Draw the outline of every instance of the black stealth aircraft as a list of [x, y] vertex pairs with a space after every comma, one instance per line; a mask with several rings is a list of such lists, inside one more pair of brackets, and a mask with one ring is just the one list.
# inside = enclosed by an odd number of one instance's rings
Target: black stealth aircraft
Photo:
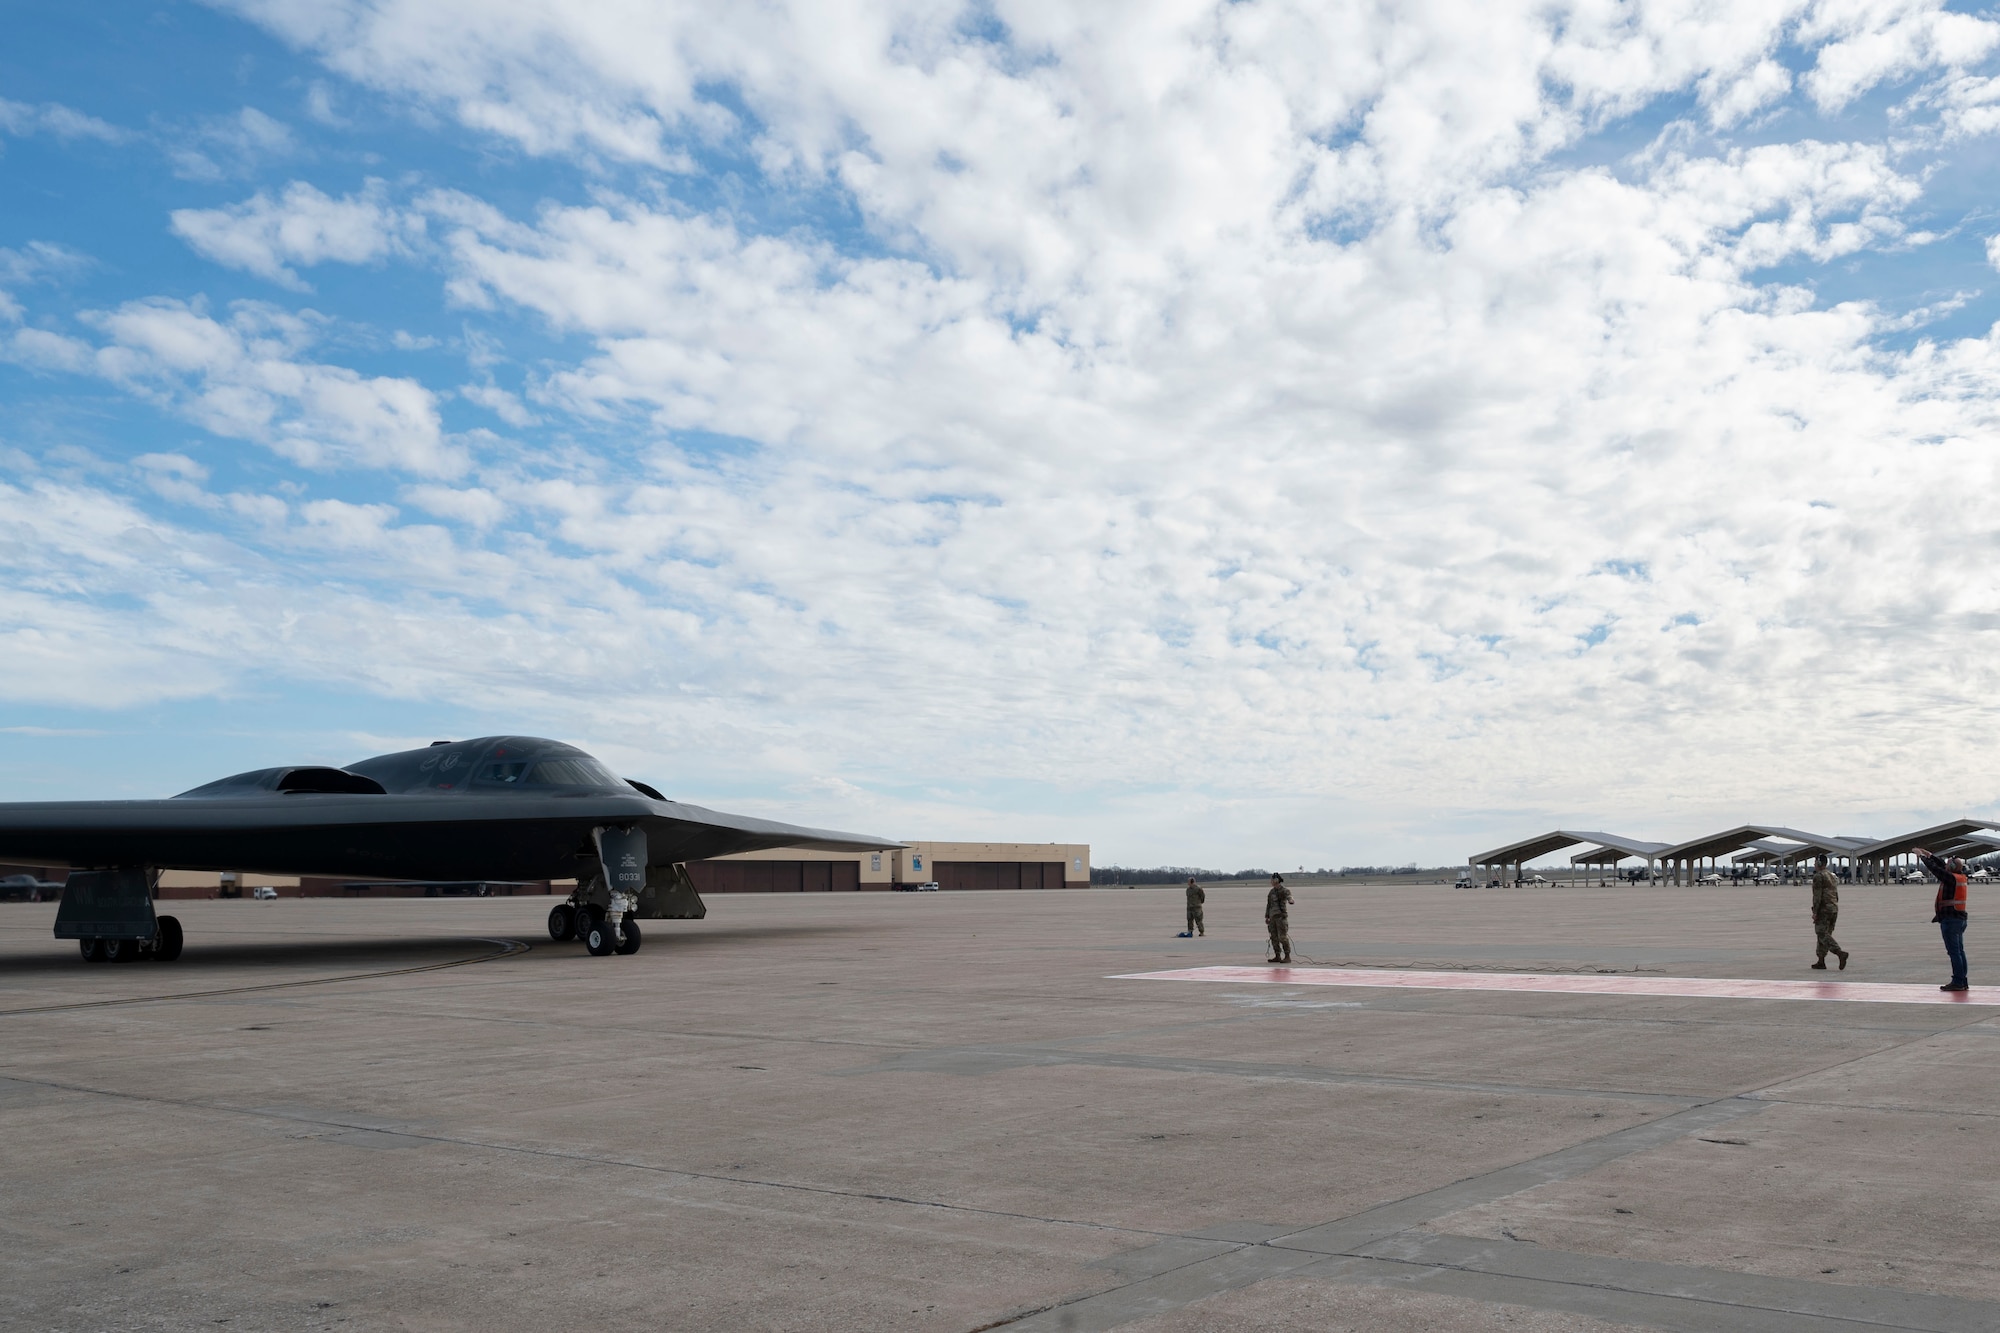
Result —
[[162, 800], [0, 803], [0, 862], [72, 866], [53, 934], [76, 941], [88, 961], [179, 957], [184, 939], [177, 919], [154, 912], [154, 888], [161, 868], [418, 880], [577, 880], [578, 889], [549, 915], [551, 938], [583, 940], [593, 955], [637, 952], [640, 917], [699, 917], [704, 910], [682, 863], [726, 854], [786, 847], [844, 851], [895, 848], [893, 841], [716, 812], [666, 799], [644, 783], [621, 779], [581, 749], [546, 739], [502, 735], [373, 757], [340, 769], [297, 765], [237, 774]]

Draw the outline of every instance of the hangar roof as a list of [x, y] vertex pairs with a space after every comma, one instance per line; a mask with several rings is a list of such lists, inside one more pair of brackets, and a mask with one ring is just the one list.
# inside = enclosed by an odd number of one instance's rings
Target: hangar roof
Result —
[[1600, 849], [1620, 850], [1626, 856], [1652, 857], [1664, 848], [1665, 844], [1632, 839], [1600, 832], [1582, 832], [1557, 830], [1470, 857], [1467, 863], [1477, 865], [1522, 863], [1579, 843], [1597, 844]]
[[1764, 839], [1750, 843], [1748, 849], [1732, 857], [1733, 862], [1745, 864], [1757, 864], [1775, 861], [1782, 861], [1797, 853], [1809, 850], [1802, 844]]
[[2000, 827], [1988, 821], [1962, 819], [1882, 840], [1859, 848], [1854, 855], [1869, 859], [1881, 859], [1906, 854], [1916, 847], [1923, 846], [1936, 850], [1940, 847], [1964, 842], [1972, 835]]
[[1689, 860], [1727, 855], [1763, 840], [1782, 839], [1814, 849], [1840, 855], [1857, 854], [1863, 844], [1858, 840], [1819, 835], [1777, 825], [1743, 825], [1726, 831], [1701, 837], [1665, 849], [1659, 854], [1663, 860]]
[[1572, 865], [1613, 865], [1622, 860], [1628, 858], [1633, 854], [1616, 848], [1599, 846], [1571, 855], [1570, 860]]
[[2000, 835], [1992, 832], [1975, 832], [1964, 835], [1963, 839], [1954, 841], [1939, 851], [1943, 855], [1976, 856], [1986, 855], [2000, 848]]

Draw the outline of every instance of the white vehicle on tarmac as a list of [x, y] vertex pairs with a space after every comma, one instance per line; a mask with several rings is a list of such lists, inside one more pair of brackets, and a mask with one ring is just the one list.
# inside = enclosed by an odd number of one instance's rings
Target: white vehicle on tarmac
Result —
[[252, 889], [251, 898], [258, 900], [275, 900], [279, 896], [276, 888], [271, 886], [257, 886]]
[[1768, 871], [1758, 876], [1753, 882], [1760, 884], [1774, 884], [1779, 882], [1780, 877], [1776, 872]]

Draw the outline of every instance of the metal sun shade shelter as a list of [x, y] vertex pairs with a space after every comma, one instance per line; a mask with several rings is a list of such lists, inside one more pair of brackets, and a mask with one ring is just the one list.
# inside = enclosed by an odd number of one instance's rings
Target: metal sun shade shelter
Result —
[[1598, 847], [1574, 854], [1569, 858], [1572, 869], [1579, 866], [1599, 868], [1599, 883], [1615, 875], [1618, 864], [1629, 857], [1630, 853], [1614, 847]]
[[2000, 850], [2000, 833], [1990, 832], [1978, 832], [1966, 835], [1963, 842], [1951, 844], [1943, 854], [1950, 856], [1961, 856], [1969, 859], [1989, 855]]
[[1486, 882], [1493, 870], [1512, 870], [1512, 876], [1502, 875], [1503, 879], [1519, 880], [1526, 864], [1534, 859], [1580, 844], [1589, 844], [1593, 849], [1571, 859], [1572, 864], [1615, 865], [1624, 858], [1639, 857], [1647, 859], [1650, 867], [1654, 858], [1666, 845], [1599, 832], [1557, 830], [1478, 854], [1468, 859], [1468, 870], [1477, 872], [1478, 882]]
[[1962, 819], [1863, 845], [1853, 854], [1858, 870], [1865, 868], [1870, 878], [1888, 879], [1892, 867], [1899, 862], [1908, 862], [1913, 850], [1920, 846], [1940, 856], [1979, 856], [2000, 849], [2000, 839], [1992, 835], [1999, 825], [1983, 820]]
[[1581, 843], [1588, 848], [1569, 857], [1571, 865], [1614, 868], [1624, 859], [1643, 858], [1656, 876], [1663, 870], [1674, 883], [1691, 882], [1704, 864], [1716, 868], [1721, 857], [1729, 857], [1732, 866], [1765, 865], [1789, 868], [1823, 854], [1848, 867], [1851, 878], [1858, 882], [1888, 881], [1899, 863], [1908, 864], [1912, 849], [1921, 846], [1941, 856], [1977, 857], [2000, 851], [2000, 824], [1975, 819], [1960, 819], [1886, 839], [1821, 835], [1778, 825], [1744, 825], [1672, 845], [1585, 831], [1555, 830], [1471, 856], [1466, 865], [1483, 883], [1497, 870], [1504, 879], [1519, 880], [1530, 861]]
[[1746, 849], [1731, 856], [1731, 863], [1745, 865], [1783, 863], [1802, 848], [1795, 844], [1774, 840], [1758, 840], [1749, 844]]
[[1663, 850], [1666, 844], [1629, 839], [1606, 840], [1602, 845], [1571, 855], [1570, 860], [1572, 866], [1595, 866], [1608, 876], [1615, 877], [1619, 864], [1628, 859], [1639, 858], [1647, 861], [1649, 874], [1653, 873], [1654, 861], [1659, 851]]
[[[1867, 839], [1821, 835], [1777, 825], [1745, 825], [1671, 846], [1659, 853], [1659, 860], [1668, 867], [1669, 878], [1676, 883], [1691, 882], [1705, 863], [1713, 867], [1719, 858], [1749, 849], [1770, 854], [1774, 860], [1782, 856], [1787, 864], [1823, 853], [1834, 859], [1846, 859], [1859, 868], [1864, 850], [1870, 845]], [[1791, 849], [1779, 850], [1786, 843], [1792, 844]]]
[[1802, 845], [1774, 840], [1759, 840], [1751, 843], [1747, 849], [1730, 857], [1732, 866], [1740, 868], [1753, 867], [1768, 867], [1774, 869], [1786, 869], [1796, 865], [1799, 860], [1814, 854], [1812, 849]]

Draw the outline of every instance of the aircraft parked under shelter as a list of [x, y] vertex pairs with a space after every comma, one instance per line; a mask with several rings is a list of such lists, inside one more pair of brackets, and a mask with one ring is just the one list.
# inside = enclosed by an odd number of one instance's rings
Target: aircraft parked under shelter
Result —
[[1572, 868], [1598, 867], [1600, 875], [1615, 873], [1623, 860], [1643, 859], [1646, 879], [1683, 883], [1720, 884], [1725, 879], [1716, 868], [1722, 857], [1731, 857], [1735, 875], [1752, 864], [1774, 867], [1755, 876], [1755, 883], [1778, 882], [1785, 874], [1801, 874], [1819, 855], [1828, 857], [1842, 877], [1861, 882], [1913, 881], [1929, 878], [1909, 864], [1914, 848], [1925, 847], [1943, 857], [1978, 857], [2000, 852], [2000, 824], [1976, 819], [1958, 819], [1928, 828], [1884, 838], [1849, 835], [1823, 835], [1774, 824], [1746, 824], [1671, 845], [1605, 833], [1557, 829], [1469, 856], [1466, 872], [1488, 882], [1523, 882], [1530, 861], [1581, 844], [1588, 849], [1569, 856]]

